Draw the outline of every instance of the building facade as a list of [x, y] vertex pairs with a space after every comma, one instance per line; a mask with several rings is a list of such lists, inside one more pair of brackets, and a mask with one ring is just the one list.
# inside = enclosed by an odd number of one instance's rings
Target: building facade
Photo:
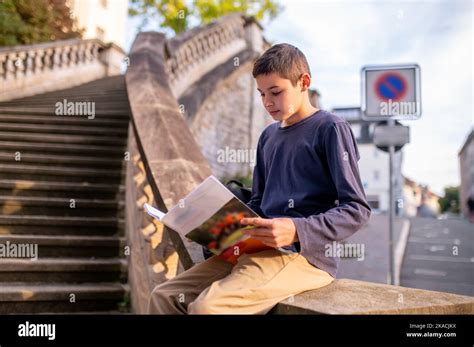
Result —
[[[376, 123], [364, 121], [361, 117], [361, 111], [360, 107], [346, 107], [344, 108], [335, 108], [331, 111], [344, 118], [348, 121], [357, 140], [360, 157], [359, 163], [359, 167], [361, 178], [366, 194], [368, 202], [375, 211], [386, 212], [389, 208], [389, 154], [377, 148], [373, 142], [373, 133]], [[403, 151], [401, 150], [395, 153], [394, 162], [394, 171], [395, 179], [394, 192], [397, 211], [402, 214], [403, 202], [403, 180], [402, 171]]]
[[467, 219], [469, 216], [469, 212], [468, 203], [469, 199], [474, 200], [474, 130], [471, 131], [461, 149], [459, 153], [460, 177], [461, 184], [460, 185], [460, 204], [461, 212]]
[[68, 3], [73, 17], [76, 21], [77, 28], [84, 28], [83, 39], [91, 39], [96, 38], [101, 40], [106, 43], [112, 42], [123, 49], [125, 44], [126, 34], [126, 23], [128, 15], [128, 0], [69, 0]]

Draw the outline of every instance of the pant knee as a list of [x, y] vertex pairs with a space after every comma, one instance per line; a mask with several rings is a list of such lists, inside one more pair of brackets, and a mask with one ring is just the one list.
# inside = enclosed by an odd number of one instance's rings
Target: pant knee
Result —
[[188, 305], [188, 314], [202, 315], [205, 314], [212, 314], [219, 313], [215, 308], [215, 306], [210, 299], [209, 299], [205, 297], [201, 298], [198, 298], [194, 301]]
[[174, 312], [179, 309], [174, 309], [175, 303], [175, 294], [162, 285], [157, 285], [153, 290], [150, 296], [147, 311], [152, 314], [157, 313], [157, 314], [176, 313]]

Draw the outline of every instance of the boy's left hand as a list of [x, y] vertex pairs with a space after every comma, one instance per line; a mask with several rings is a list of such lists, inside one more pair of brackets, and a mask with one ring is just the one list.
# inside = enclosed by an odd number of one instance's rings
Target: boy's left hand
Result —
[[271, 219], [257, 218], [244, 218], [239, 222], [243, 225], [251, 225], [256, 227], [252, 229], [243, 230], [243, 234], [249, 235], [253, 238], [262, 241], [265, 245], [276, 248], [290, 245], [298, 240], [295, 224], [293, 222], [290, 218], [275, 218]]

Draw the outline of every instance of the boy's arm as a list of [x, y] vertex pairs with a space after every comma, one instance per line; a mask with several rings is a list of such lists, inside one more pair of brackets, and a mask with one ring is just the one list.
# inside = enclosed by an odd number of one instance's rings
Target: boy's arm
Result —
[[265, 185], [265, 180], [263, 160], [262, 143], [262, 138], [260, 137], [257, 147], [256, 160], [256, 164], [254, 168], [252, 186], [252, 194], [251, 198], [247, 204], [252, 210], [256, 212], [259, 216], [264, 217], [264, 215], [260, 207], [262, 197]]
[[347, 122], [338, 122], [327, 129], [324, 135], [322, 145], [327, 158], [328, 167], [337, 192], [339, 205], [323, 213], [312, 215], [306, 218], [291, 218], [295, 225], [298, 238], [300, 242], [302, 255], [310, 255], [325, 249], [325, 245], [348, 238], [368, 222], [371, 212], [370, 206], [368, 205], [360, 178], [357, 162], [359, 158], [359, 154], [354, 136], [350, 127]]

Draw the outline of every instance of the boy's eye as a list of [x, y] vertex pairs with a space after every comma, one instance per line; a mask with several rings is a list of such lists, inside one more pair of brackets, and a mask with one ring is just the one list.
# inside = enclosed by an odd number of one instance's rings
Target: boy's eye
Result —
[[273, 95], [275, 96], [281, 93], [281, 91], [277, 92], [272, 92], [272, 96]]

